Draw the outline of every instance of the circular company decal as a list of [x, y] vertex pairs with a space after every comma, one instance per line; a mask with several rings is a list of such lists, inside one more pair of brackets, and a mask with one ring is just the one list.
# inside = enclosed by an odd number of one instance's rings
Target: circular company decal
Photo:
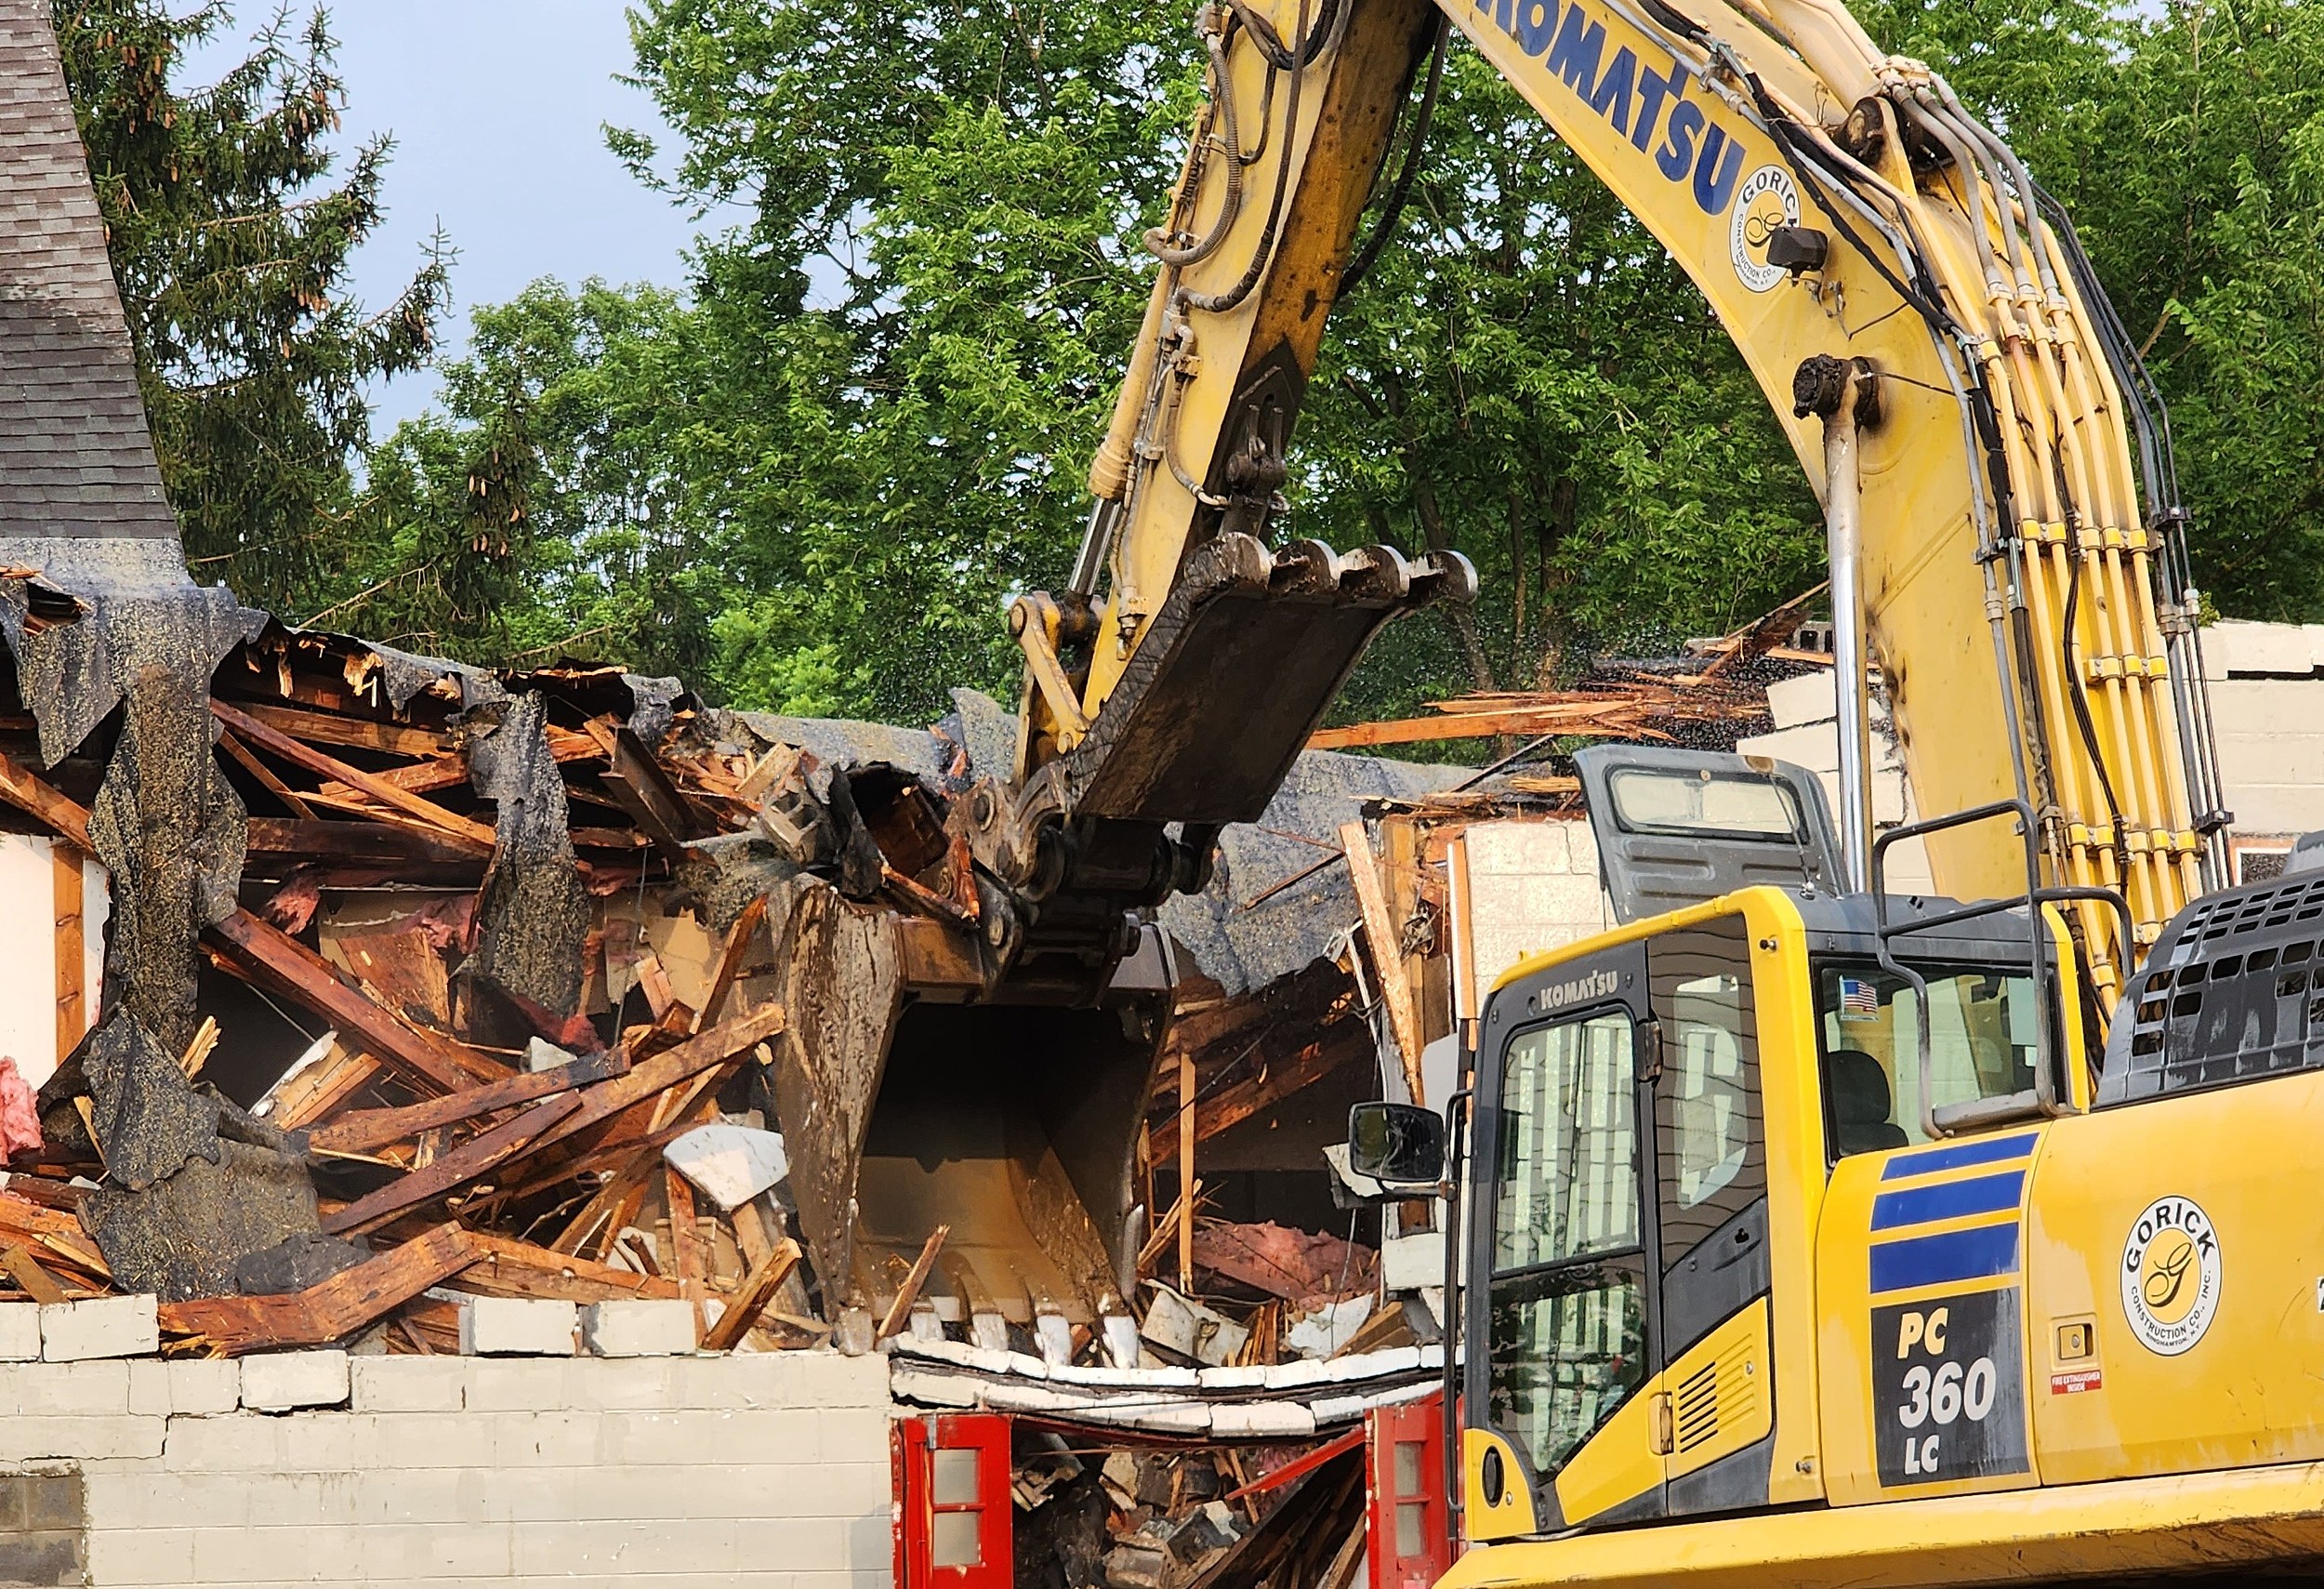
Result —
[[1731, 214], [1731, 259], [1740, 281], [1754, 293], [1765, 293], [1786, 278], [1786, 270], [1767, 263], [1767, 246], [1776, 229], [1799, 223], [1802, 211], [1798, 191], [1789, 173], [1773, 165], [1757, 167], [1741, 182]]
[[2205, 1334], [2216, 1311], [2222, 1286], [2222, 1264], [2215, 1227], [2199, 1205], [2184, 1198], [2166, 1197], [2154, 1201], [2137, 1219], [2125, 1243], [2120, 1277], [2121, 1301], [2132, 1331], [2150, 1351], [2165, 1356], [2178, 1356], [2194, 1346]]

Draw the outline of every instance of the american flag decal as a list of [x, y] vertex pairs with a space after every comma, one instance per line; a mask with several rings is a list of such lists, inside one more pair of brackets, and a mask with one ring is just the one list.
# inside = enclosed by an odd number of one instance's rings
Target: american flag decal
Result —
[[1880, 1005], [1876, 987], [1871, 982], [1843, 975], [1840, 980], [1840, 1013], [1843, 1019], [1878, 1019], [1880, 1013]]

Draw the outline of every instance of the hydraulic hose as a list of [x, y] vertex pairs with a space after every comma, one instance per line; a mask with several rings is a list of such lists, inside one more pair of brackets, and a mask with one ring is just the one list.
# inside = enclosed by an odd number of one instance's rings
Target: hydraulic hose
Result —
[[[1207, 313], [1226, 313], [1239, 307], [1258, 285], [1271, 258], [1289, 189], [1306, 60], [1289, 66], [1290, 80], [1287, 97], [1285, 129], [1267, 218], [1243, 277], [1225, 293], [1210, 294], [1182, 287], [1178, 296], [1184, 305]], [[1299, 18], [1302, 53], [1326, 32], [1319, 18], [1316, 27], [1310, 28], [1307, 0], [1300, 0]], [[1264, 52], [1266, 46], [1239, 0], [1235, 0], [1237, 16], [1246, 16], [1246, 27]], [[1346, 0], [1327, 0], [1327, 16], [1335, 12]]]

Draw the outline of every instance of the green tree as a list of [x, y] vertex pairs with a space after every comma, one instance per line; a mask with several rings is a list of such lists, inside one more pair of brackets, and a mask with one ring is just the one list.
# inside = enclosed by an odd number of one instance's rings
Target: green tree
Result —
[[2100, 4], [2100, 0], [1880, 0], [1866, 11], [1867, 25], [1890, 47], [1936, 62], [1964, 97], [2007, 132], [2039, 179], [2063, 201], [2172, 409], [2185, 495], [2197, 521], [2189, 545], [2199, 578], [2222, 612], [2293, 622], [2324, 617], [2324, 12], [2303, 0], [2173, 0], [2161, 7]]
[[367, 314], [345, 287], [350, 256], [380, 222], [388, 139], [366, 141], [337, 175], [329, 143], [344, 100], [325, 14], [318, 8], [298, 27], [284, 13], [255, 36], [244, 58], [209, 87], [182, 82], [187, 52], [232, 26], [231, 9], [218, 0], [182, 12], [163, 0], [55, 0], [54, 20], [130, 326], [141, 386], [167, 490], [191, 559], [249, 600], [297, 616], [347, 552], [353, 531], [351, 470], [370, 441], [365, 383], [418, 368], [429, 355], [445, 295], [445, 258], [437, 246], [390, 304]]

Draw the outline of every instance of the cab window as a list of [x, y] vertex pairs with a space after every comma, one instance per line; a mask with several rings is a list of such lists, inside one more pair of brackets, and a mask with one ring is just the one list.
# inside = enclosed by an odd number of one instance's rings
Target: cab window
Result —
[[[1927, 1142], [1918, 1068], [1921, 1003], [1908, 983], [1868, 961], [1823, 963], [1817, 970], [1816, 983], [1829, 1158], [1833, 1159]], [[2024, 974], [1915, 965], [1928, 982], [1932, 1091], [1936, 1107], [2031, 1091], [2038, 1046], [2038, 1000], [2031, 977]]]
[[1504, 1053], [1496, 1172], [1493, 1272], [1490, 1280], [1490, 1422], [1520, 1446], [1536, 1475], [1551, 1476], [1642, 1384], [1646, 1367], [1634, 1029], [1628, 1016], [1616, 1011], [1519, 1034]]
[[1741, 918], [1729, 918], [1665, 934], [1652, 942], [1650, 959], [1654, 1010], [1661, 1026], [1663, 1076], [1657, 1089], [1657, 1141], [1662, 1256], [1666, 1270], [1678, 1265], [1701, 1241], [1763, 1196], [1766, 1188], [1755, 1020], [1747, 932]]

